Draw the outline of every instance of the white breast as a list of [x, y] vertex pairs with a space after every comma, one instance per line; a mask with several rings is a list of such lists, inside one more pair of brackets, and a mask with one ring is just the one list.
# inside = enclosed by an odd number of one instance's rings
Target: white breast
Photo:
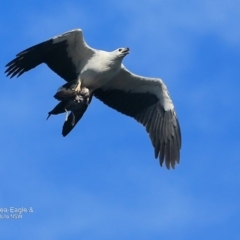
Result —
[[104, 85], [108, 82], [115, 76], [117, 75], [120, 70], [121, 66], [121, 61], [115, 58], [113, 58], [111, 54], [107, 52], [102, 51], [98, 51], [97, 53], [93, 55], [93, 56], [85, 65], [82, 69], [80, 76], [81, 85], [84, 87], [91, 89], [95, 89], [100, 87]]

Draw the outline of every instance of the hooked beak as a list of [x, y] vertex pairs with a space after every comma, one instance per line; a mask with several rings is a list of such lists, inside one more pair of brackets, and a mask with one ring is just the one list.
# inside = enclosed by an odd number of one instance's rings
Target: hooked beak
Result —
[[125, 54], [125, 55], [130, 53], [130, 49], [128, 48], [126, 48], [121, 52]]

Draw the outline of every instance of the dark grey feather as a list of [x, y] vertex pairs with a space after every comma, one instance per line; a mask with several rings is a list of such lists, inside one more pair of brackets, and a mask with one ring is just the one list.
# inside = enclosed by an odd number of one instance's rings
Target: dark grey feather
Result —
[[181, 137], [180, 128], [174, 110], [165, 111], [157, 98], [154, 94], [147, 93], [143, 93], [127, 92], [120, 90], [108, 90], [98, 89], [92, 94], [107, 105], [126, 115], [131, 116], [146, 127], [146, 130], [149, 134], [152, 144], [154, 148], [155, 158], [159, 158], [160, 165], [162, 166], [164, 161], [168, 170], [170, 167], [174, 168], [176, 163], [179, 163], [179, 159], [180, 155], [179, 152], [181, 148]]
[[76, 69], [69, 56], [68, 57], [67, 49], [68, 45], [66, 40], [57, 43], [53, 43], [53, 39], [49, 40], [41, 43], [27, 49], [17, 54], [15, 59], [9, 62], [6, 66], [7, 68], [5, 72], [11, 78], [15, 76], [19, 77], [21, 75], [25, 72], [29, 71], [37, 66], [42, 63], [46, 63], [51, 69], [61, 77], [67, 81], [71, 81], [76, 79], [77, 77]]

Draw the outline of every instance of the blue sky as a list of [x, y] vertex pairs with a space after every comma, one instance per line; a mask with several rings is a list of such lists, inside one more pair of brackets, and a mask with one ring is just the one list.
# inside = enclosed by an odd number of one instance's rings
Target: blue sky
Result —
[[[240, 30], [240, 5], [239, 1], [211, 1], [203, 0], [189, 1], [126, 0], [118, 1], [64, 1], [52, 2], [44, 0], [40, 1], [9, 1], [0, 2], [0, 32], [1, 56], [0, 60], [1, 92], [0, 108], [2, 113], [0, 128], [1, 133], [0, 170], [0, 208], [18, 207], [33, 207], [34, 213], [23, 214], [23, 218], [18, 220], [0, 220], [1, 239], [162, 239], [167, 240], [240, 239], [239, 223], [240, 219], [240, 168], [239, 111], [238, 98], [240, 86]], [[175, 170], [168, 170], [155, 160], [151, 143], [143, 127], [132, 119], [122, 115], [94, 99], [81, 121], [66, 139], [61, 136], [61, 130], [65, 115], [53, 116], [46, 122], [47, 113], [57, 104], [53, 97], [55, 90], [65, 82], [43, 65], [15, 79], [9, 80], [4, 76], [5, 64], [14, 58], [15, 54], [33, 45], [74, 28], [82, 28], [88, 44], [95, 48], [111, 51], [119, 47], [129, 47], [132, 51], [124, 60], [124, 65], [133, 72], [141, 75], [161, 78], [165, 81], [176, 108], [182, 131], [181, 163]]]

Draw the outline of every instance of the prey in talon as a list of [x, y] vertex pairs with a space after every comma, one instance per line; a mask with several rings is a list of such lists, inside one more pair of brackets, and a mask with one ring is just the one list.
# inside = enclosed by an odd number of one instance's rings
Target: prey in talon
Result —
[[81, 83], [80, 79], [76, 79], [78, 80], [71, 81], [65, 84], [58, 89], [56, 94], [54, 95], [54, 99], [55, 98], [60, 101], [65, 100], [71, 97], [78, 95], [85, 95], [89, 94], [89, 90], [86, 88], [82, 88], [81, 90]]
[[[67, 86], [62, 86], [55, 95], [54, 97], [61, 101], [56, 105], [48, 114], [47, 120], [52, 114], [55, 115], [66, 112], [66, 117], [64, 125], [66, 128], [69, 124], [73, 126], [78, 122], [88, 106], [88, 105], [90, 101], [90, 97], [89, 90], [86, 88], [81, 89], [80, 91], [76, 91], [72, 89], [68, 88], [65, 87]], [[70, 110], [71, 114], [69, 116], [68, 113]]]

